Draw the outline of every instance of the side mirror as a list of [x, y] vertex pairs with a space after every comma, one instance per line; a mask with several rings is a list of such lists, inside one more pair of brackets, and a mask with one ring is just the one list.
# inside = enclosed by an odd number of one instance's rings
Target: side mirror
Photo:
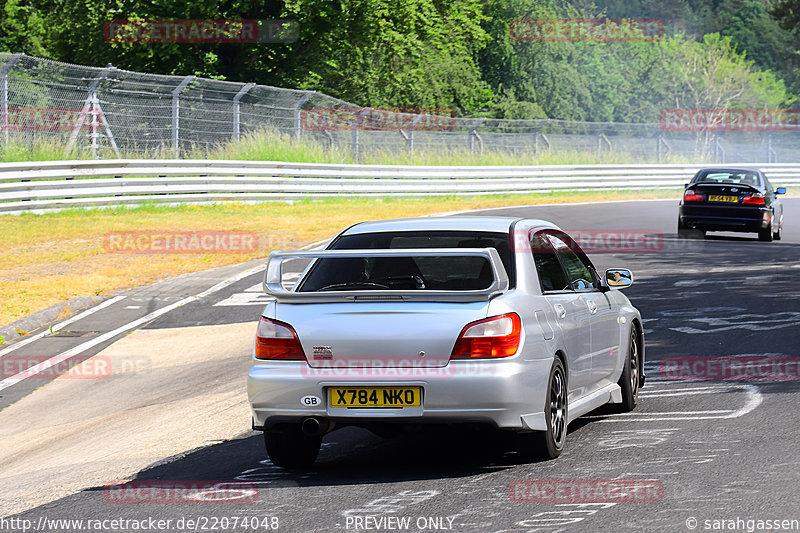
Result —
[[786, 194], [786, 188], [784, 187], [778, 187], [775, 192], [777, 196], [778, 195], [781, 195]]
[[606, 270], [605, 275], [606, 282], [610, 288], [617, 289], [623, 289], [632, 285], [633, 281], [633, 275], [631, 271], [627, 269], [615, 268]]

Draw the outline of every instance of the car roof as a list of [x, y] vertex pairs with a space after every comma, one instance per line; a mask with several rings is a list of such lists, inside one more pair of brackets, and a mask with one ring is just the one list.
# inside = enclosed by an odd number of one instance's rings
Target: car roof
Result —
[[559, 229], [553, 224], [546, 221], [534, 219], [524, 219], [513, 217], [446, 216], [440, 217], [423, 217], [364, 222], [353, 225], [345, 230], [341, 235], [349, 235], [376, 232], [409, 231], [479, 231], [509, 233], [512, 223], [524, 221], [528, 227], [545, 227]]
[[747, 167], [711, 167], [701, 169], [697, 172], [697, 176], [704, 173], [719, 172], [746, 172], [755, 173], [761, 175], [762, 173], [759, 169]]

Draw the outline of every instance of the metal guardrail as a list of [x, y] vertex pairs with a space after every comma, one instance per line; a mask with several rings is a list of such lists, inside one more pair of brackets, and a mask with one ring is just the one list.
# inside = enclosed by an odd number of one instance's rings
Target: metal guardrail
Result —
[[[218, 160], [157, 160], [119, 159], [4, 163], [0, 164], [0, 213], [12, 214], [80, 207], [131, 205], [155, 202], [174, 203], [252, 202], [334, 196], [389, 197], [456, 195], [523, 194], [558, 190], [649, 189], [676, 189], [682, 187], [702, 165], [555, 165], [533, 166], [420, 166], [329, 164]], [[762, 168], [775, 186], [800, 185], [800, 164], [762, 164], [741, 166]]]

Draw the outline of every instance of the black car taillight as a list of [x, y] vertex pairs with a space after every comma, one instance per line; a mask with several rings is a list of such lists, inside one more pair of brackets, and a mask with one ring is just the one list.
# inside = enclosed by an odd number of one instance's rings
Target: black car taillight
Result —
[[687, 189], [684, 194], [684, 201], [696, 201], [698, 202], [706, 200], [703, 195], [699, 193], [697, 193], [691, 189]]
[[758, 205], [765, 205], [765, 199], [762, 195], [758, 195], [745, 196], [742, 200], [741, 204]]

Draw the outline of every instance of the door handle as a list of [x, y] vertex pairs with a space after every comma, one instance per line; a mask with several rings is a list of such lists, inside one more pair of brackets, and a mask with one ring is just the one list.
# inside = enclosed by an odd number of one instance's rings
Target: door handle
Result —
[[586, 300], [586, 303], [589, 310], [590, 314], [595, 314], [597, 311], [597, 305], [591, 300]]
[[559, 304], [555, 304], [554, 306], [554, 310], [555, 310], [559, 318], [564, 319], [566, 316], [566, 311], [563, 305]]

